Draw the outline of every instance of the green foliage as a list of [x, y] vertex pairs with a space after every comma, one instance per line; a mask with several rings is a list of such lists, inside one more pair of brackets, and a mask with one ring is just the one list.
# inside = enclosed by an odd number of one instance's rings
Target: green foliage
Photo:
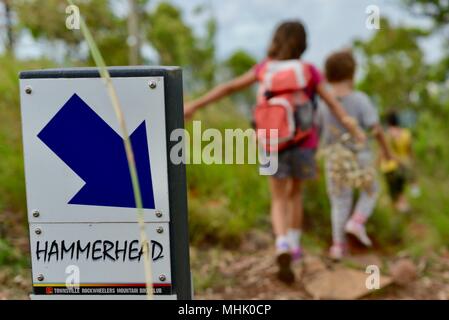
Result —
[[[237, 50], [223, 63], [225, 68], [228, 72], [228, 77], [233, 78], [240, 76], [245, 73], [252, 68], [257, 63], [256, 59], [244, 50]], [[239, 93], [233, 98], [235, 102], [245, 108], [245, 112], [249, 114], [251, 108], [254, 103], [255, 92], [252, 87]]]
[[[151, 46], [157, 51], [159, 58], [159, 63], [163, 65], [178, 65], [184, 67], [186, 82], [186, 86], [189, 91], [200, 91], [212, 85], [215, 80], [217, 64], [215, 60], [215, 37], [217, 28], [215, 19], [211, 16], [207, 19], [205, 26], [205, 35], [201, 37], [197, 36], [185, 21], [180, 9], [167, 2], [160, 2], [154, 9], [147, 11], [142, 10], [148, 4], [148, 0], [140, 0], [136, 2], [140, 9], [138, 13], [143, 43]], [[82, 50], [84, 43], [80, 30], [67, 30], [66, 25], [68, 1], [64, 0], [50, 0], [46, 1], [30, 0], [15, 0], [12, 7], [18, 18], [16, 27], [18, 35], [21, 31], [29, 31], [35, 40], [44, 41], [50, 46], [62, 44], [65, 49], [65, 58], [71, 60], [72, 64], [94, 65], [93, 59]], [[111, 6], [112, 0], [82, 0], [74, 2], [78, 7], [108, 65], [128, 65], [129, 60], [127, 40], [128, 36], [127, 17], [117, 16]], [[204, 8], [195, 10], [195, 14], [202, 14]]]
[[[187, 172], [189, 191], [189, 214], [190, 234], [193, 243], [220, 243], [225, 246], [232, 247], [239, 243], [242, 235], [251, 228], [258, 227], [268, 218], [269, 206], [269, 200], [268, 187], [265, 179], [259, 175], [257, 165], [220, 165], [190, 164], [187, 168]], [[202, 121], [202, 129], [217, 128], [224, 136], [224, 129], [241, 128], [247, 128], [248, 124], [235, 110], [228, 101], [204, 111], [199, 117]], [[187, 129], [192, 132], [191, 123]]]
[[1, 123], [0, 130], [0, 212], [5, 209], [22, 212], [25, 212], [25, 198], [23, 164], [19, 101], [19, 91], [18, 74], [20, 70], [34, 69], [52, 65], [47, 61], [43, 61], [19, 62], [10, 56], [4, 56], [0, 58], [0, 68], [2, 71], [2, 76], [0, 79], [0, 91], [1, 93], [0, 106]]
[[0, 266], [10, 265], [15, 266], [19, 266], [23, 267], [28, 264], [28, 260], [23, 256], [21, 254], [17, 249], [11, 246], [8, 242], [3, 239], [0, 238]]
[[161, 64], [166, 65], [185, 65], [189, 64], [191, 59], [195, 52], [194, 47], [195, 38], [191, 29], [187, 26], [183, 20], [181, 12], [179, 9], [166, 2], [161, 2], [149, 16], [149, 22], [151, 27], [148, 31], [148, 36], [151, 41], [151, 43], [158, 52]]
[[[356, 42], [356, 47], [362, 55], [364, 77], [358, 87], [373, 97], [382, 111], [393, 107], [400, 110], [415, 109], [418, 115], [418, 122], [415, 127], [413, 145], [415, 157], [415, 171], [423, 192], [421, 198], [412, 201], [413, 211], [411, 217], [404, 217], [392, 211], [388, 198], [382, 197], [373, 218], [372, 230], [375, 230], [378, 239], [389, 245], [395, 244], [402, 245], [408, 249], [421, 252], [427, 248], [448, 244], [449, 212], [445, 209], [448, 205], [446, 198], [447, 190], [445, 182], [449, 176], [449, 167], [447, 161], [440, 161], [449, 157], [449, 144], [447, 138], [449, 131], [445, 120], [449, 115], [449, 96], [447, 92], [447, 58], [433, 65], [425, 64], [423, 53], [418, 44], [420, 38], [428, 36], [429, 31], [393, 25], [384, 19], [381, 28], [370, 40]], [[430, 1], [410, 1], [416, 3], [430, 3]]]
[[249, 70], [257, 63], [256, 59], [244, 50], [237, 50], [225, 61], [225, 65], [228, 69], [232, 77], [236, 77], [243, 74]]
[[[188, 89], [194, 90], [200, 88], [209, 87], [213, 84], [215, 77], [215, 46], [214, 42], [216, 31], [216, 21], [211, 17], [206, 24], [206, 36], [202, 38], [195, 35], [191, 27], [185, 22], [181, 10], [167, 2], [160, 2], [153, 12], [148, 13], [147, 17], [149, 24], [147, 35], [148, 39], [151, 44], [157, 51], [159, 55], [160, 64], [165, 65], [182, 65], [186, 73]], [[195, 86], [191, 86], [194, 79]]]
[[426, 89], [427, 77], [427, 67], [424, 61], [424, 55], [418, 44], [418, 40], [422, 37], [427, 35], [427, 32], [416, 28], [396, 27], [392, 26], [388, 20], [384, 19], [380, 22], [382, 27], [380, 31], [374, 34], [372, 38], [364, 42], [356, 40], [355, 47], [364, 57], [362, 69], [365, 73], [363, 79], [359, 85], [359, 88], [373, 97], [381, 108], [404, 108], [413, 107], [417, 108], [426, 101], [416, 101], [415, 97]]
[[[56, 40], [60, 40], [71, 45], [78, 45], [82, 40], [80, 32], [71, 32], [65, 27], [67, 18], [66, 9], [69, 5], [66, 0], [48, 0], [44, 1], [32, 0], [16, 0], [13, 4], [15, 10], [22, 27], [25, 27], [36, 38], [44, 38], [51, 41]], [[112, 12], [109, 4], [109, 0], [88, 0], [86, 1], [73, 1], [79, 8], [86, 22], [97, 35], [104, 33], [116, 26], [116, 18]]]
[[409, 7], [409, 11], [410, 10], [416, 14], [423, 15], [430, 18], [434, 21], [436, 26], [446, 26], [449, 22], [449, 6], [446, 0], [404, 0], [405, 4]]
[[[414, 151], [417, 158], [422, 166], [423, 173], [428, 175], [445, 176], [449, 171], [449, 163], [446, 161], [441, 161], [441, 159], [449, 159], [449, 150], [447, 137], [449, 133], [446, 119], [437, 118], [430, 112], [421, 112], [419, 122], [417, 128], [416, 137], [414, 145]], [[449, 112], [449, 101], [447, 107], [447, 112]]]
[[[25, 29], [29, 31], [34, 38], [47, 41], [50, 43], [65, 43], [68, 55], [73, 58], [82, 59], [79, 55], [80, 45], [84, 42], [80, 30], [68, 30], [66, 27], [66, 9], [69, 3], [65, 0], [48, 0], [44, 1], [34, 0], [15, 0], [13, 3], [13, 9], [17, 14], [19, 23], [17, 27], [20, 30]], [[82, 15], [91, 29], [94, 37], [100, 48], [106, 49], [111, 48], [111, 44], [115, 44], [115, 50], [125, 46], [127, 34], [122, 33], [126, 23], [113, 14], [109, 0], [87, 0], [83, 1], [73, 1], [79, 7]], [[114, 59], [109, 60], [107, 55], [105, 54], [107, 62], [117, 62], [116, 53], [118, 52], [114, 50]]]

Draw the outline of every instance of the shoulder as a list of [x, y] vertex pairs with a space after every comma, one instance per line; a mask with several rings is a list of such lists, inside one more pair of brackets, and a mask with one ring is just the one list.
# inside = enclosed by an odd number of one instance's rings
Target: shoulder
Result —
[[364, 101], [368, 100], [369, 101], [370, 99], [368, 95], [364, 92], [357, 90], [355, 90], [352, 94], [353, 97], [360, 100], [366, 100]]
[[322, 82], [324, 78], [323, 78], [322, 74], [318, 68], [313, 64], [309, 62], [303, 61], [301, 61], [305, 69], [306, 74], [308, 74], [310, 79], [311, 79], [312, 84], [317, 85]]
[[321, 73], [317, 67], [313, 64], [309, 62], [305, 61], [301, 61], [301, 62], [307, 71], [311, 72], [312, 74], [314, 73], [322, 75], [321, 74]]
[[365, 106], [374, 107], [374, 105], [371, 98], [365, 93], [361, 91], [357, 91], [357, 90], [352, 93], [352, 98], [358, 102], [359, 103], [364, 105]]

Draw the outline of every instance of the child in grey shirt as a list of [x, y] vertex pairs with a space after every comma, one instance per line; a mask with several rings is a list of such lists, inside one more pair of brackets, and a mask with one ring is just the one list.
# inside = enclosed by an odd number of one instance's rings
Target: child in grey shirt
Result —
[[[332, 170], [338, 160], [335, 149], [326, 158], [326, 183], [331, 205], [332, 232], [333, 244], [330, 250], [330, 257], [338, 261], [347, 253], [345, 233], [353, 234], [361, 243], [367, 246], [371, 246], [371, 239], [366, 235], [365, 224], [372, 213], [376, 203], [378, 192], [378, 183], [373, 173], [372, 179], [366, 181], [352, 213], [354, 184], [337, 181]], [[348, 114], [363, 129], [367, 132], [372, 132], [379, 143], [385, 158], [391, 158], [379, 121], [378, 113], [366, 94], [354, 90], [354, 78], [356, 63], [350, 51], [343, 51], [332, 54], [326, 61], [326, 76], [334, 94], [340, 101]], [[370, 141], [361, 146], [351, 141], [342, 141], [347, 134], [346, 130], [325, 107], [320, 106], [318, 116], [323, 144], [328, 147], [339, 144], [342, 153], [353, 157], [356, 168], [352, 169], [356, 174], [374, 167], [374, 157]], [[340, 166], [347, 167], [352, 165], [345, 160]], [[349, 172], [349, 176], [354, 173]]]

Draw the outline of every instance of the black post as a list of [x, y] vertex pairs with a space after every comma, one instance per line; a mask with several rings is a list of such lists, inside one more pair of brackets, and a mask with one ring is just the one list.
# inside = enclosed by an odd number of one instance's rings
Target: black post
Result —
[[[109, 70], [111, 77], [164, 77], [166, 130], [167, 144], [167, 158], [170, 217], [170, 235], [171, 265], [173, 292], [181, 300], [187, 300], [192, 299], [192, 292], [190, 268], [188, 224], [186, 175], [185, 164], [174, 165], [170, 160], [170, 149], [178, 142], [170, 140], [171, 131], [184, 128], [183, 105], [183, 93], [182, 70], [177, 67], [110, 67]], [[20, 72], [20, 79], [85, 78], [99, 78], [100, 74], [97, 68], [74, 68], [72, 69], [55, 69]]]
[[[172, 272], [174, 291], [180, 300], [188, 300], [192, 299], [192, 293], [190, 267], [189, 248], [188, 223], [186, 172], [184, 164], [175, 165], [169, 160], [168, 161], [169, 199], [171, 216], [170, 225], [170, 237], [172, 260]], [[165, 78], [166, 123], [167, 149], [168, 154], [167, 159], [171, 159], [169, 156], [171, 148], [178, 142], [174, 141], [170, 141], [170, 135], [173, 130], [180, 128], [184, 128], [182, 71], [178, 69], [167, 71]]]

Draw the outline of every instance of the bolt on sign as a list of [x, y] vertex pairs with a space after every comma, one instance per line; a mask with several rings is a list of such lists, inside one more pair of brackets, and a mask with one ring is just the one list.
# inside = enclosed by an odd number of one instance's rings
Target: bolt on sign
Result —
[[153, 294], [155, 299], [191, 299], [191, 279], [189, 266], [185, 169], [184, 164], [174, 164], [169, 161], [169, 151], [174, 143], [168, 140], [173, 129], [183, 128], [182, 95], [182, 74], [179, 68], [141, 68], [111, 68], [109, 71], [123, 111], [134, 155], [141, 194], [148, 250], [143, 250], [137, 220], [137, 211], [123, 137], [107, 91], [97, 69], [89, 68], [28, 71], [20, 73], [21, 103], [28, 214], [30, 235], [33, 285], [33, 299], [133, 299], [146, 298], [146, 286], [143, 254], [147, 254], [152, 267]]

